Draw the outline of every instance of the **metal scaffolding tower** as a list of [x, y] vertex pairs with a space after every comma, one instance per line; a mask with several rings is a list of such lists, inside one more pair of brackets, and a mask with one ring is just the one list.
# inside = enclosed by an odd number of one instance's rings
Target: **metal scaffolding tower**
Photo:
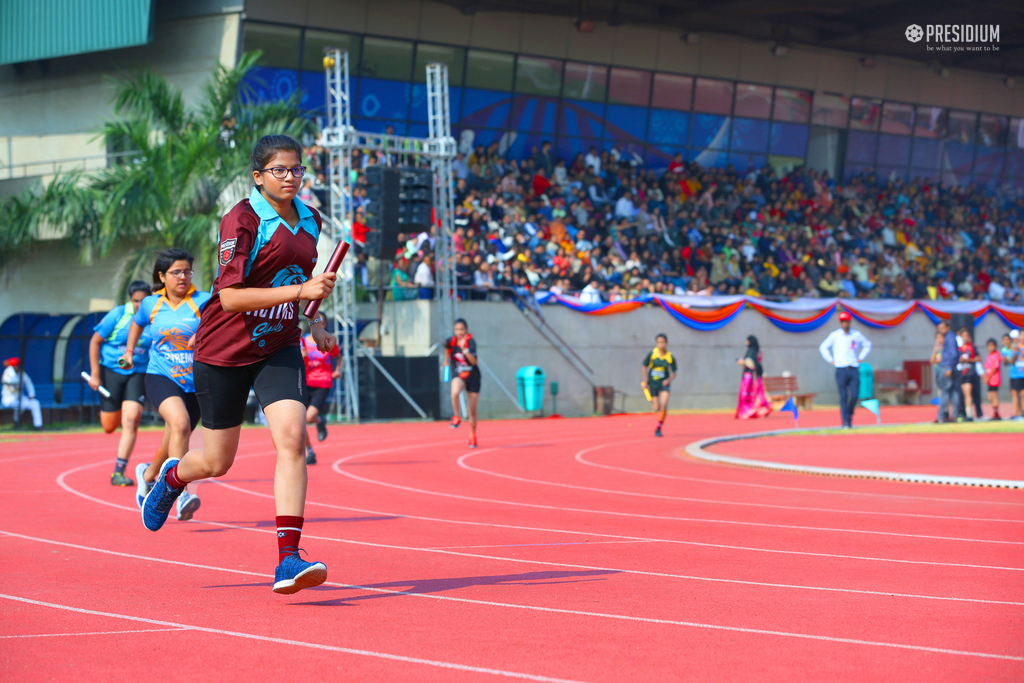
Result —
[[[435, 279], [438, 343], [450, 335], [457, 312], [457, 299], [455, 285], [455, 256], [452, 244], [454, 213], [452, 190], [452, 162], [456, 155], [457, 145], [451, 134], [447, 64], [431, 63], [426, 66], [429, 138], [424, 138], [358, 132], [352, 127], [348, 52], [334, 48], [326, 48], [324, 61], [327, 97], [327, 119], [319, 143], [329, 152], [328, 179], [330, 199], [330, 237], [336, 241], [343, 239], [351, 241], [351, 226], [354, 219], [352, 157], [355, 149], [384, 153], [387, 165], [417, 165], [428, 160], [433, 173]], [[359, 420], [359, 379], [357, 359], [359, 355], [372, 355], [372, 350], [362, 348], [358, 339], [356, 323], [356, 284], [353, 258], [348, 258], [343, 265], [329, 309], [335, 320], [342, 351], [342, 376], [336, 388], [343, 400], [336, 402], [336, 417], [352, 421]], [[442, 411], [447, 403], [441, 400]]]

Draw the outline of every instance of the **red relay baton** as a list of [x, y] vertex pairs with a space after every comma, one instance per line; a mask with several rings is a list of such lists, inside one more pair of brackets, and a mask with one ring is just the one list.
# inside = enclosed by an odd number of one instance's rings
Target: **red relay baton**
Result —
[[[324, 272], [335, 273], [336, 274], [350, 247], [349, 242], [341, 241], [332, 254]], [[310, 300], [304, 311], [305, 316], [309, 319], [315, 318], [322, 300]]]

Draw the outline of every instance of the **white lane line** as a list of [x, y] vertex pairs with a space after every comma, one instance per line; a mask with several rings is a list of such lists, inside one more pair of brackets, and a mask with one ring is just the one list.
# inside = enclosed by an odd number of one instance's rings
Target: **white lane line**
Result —
[[[608, 446], [608, 443], [583, 450], [576, 454], [575, 459], [582, 464], [599, 468], [652, 477], [693, 482], [797, 492], [803, 493], [857, 496], [898, 500], [910, 500], [920, 502], [937, 502], [962, 504], [995, 505], [1022, 507], [1024, 503], [1004, 501], [992, 501], [940, 498], [894, 494], [890, 494], [797, 487], [793, 487], [692, 477], [647, 471], [604, 464], [585, 459], [582, 455]], [[684, 458], [680, 462], [687, 462]]]
[[[837, 559], [948, 567], [1013, 571], [1024, 571], [1022, 567], [1007, 567], [921, 560], [913, 560], [814, 552], [763, 548], [682, 540], [632, 536], [628, 535], [517, 525], [439, 518], [392, 512], [387, 512], [307, 500], [305, 504], [334, 509], [383, 516], [387, 516], [427, 522], [474, 526], [587, 537], [623, 539], [629, 541], [653, 542], [685, 545], [718, 549], [780, 554]], [[217, 484], [226, 488], [250, 495], [273, 499], [273, 495], [246, 489], [216, 480]]]
[[[855, 469], [816, 466], [749, 459], [709, 452], [706, 448], [717, 444], [760, 437], [775, 436], [783, 436], [792, 430], [782, 430], [775, 432], [765, 432], [703, 439], [686, 445], [686, 451], [691, 457], [714, 463], [720, 463], [767, 470], [840, 477], [867, 479], [877, 479], [893, 481], [990, 488], [1024, 489], [1024, 481], [970, 477]], [[821, 431], [826, 428], [813, 428], [805, 431]]]
[[[763, 503], [718, 500], [647, 493], [607, 489], [521, 477], [492, 471], [468, 465], [465, 461], [477, 454], [498, 449], [486, 449], [482, 451], [465, 454], [458, 459], [457, 463], [461, 468], [477, 473], [527, 483], [607, 494], [649, 498], [706, 504], [817, 512], [845, 515], [891, 516], [959, 521], [1024, 523], [1024, 519], [996, 519], [878, 511], [846, 510]], [[639, 442], [636, 440], [609, 443], [607, 446], [620, 446]], [[580, 452], [585, 452], [606, 446], [598, 446]]]
[[186, 631], [190, 629], [174, 627], [176, 628], [144, 629], [95, 632], [52, 633], [42, 634], [12, 635], [0, 635], [0, 639], [33, 638], [62, 637], [71, 636], [85, 636], [116, 635], [142, 633]]
[[[578, 683], [570, 680], [474, 666], [359, 649], [327, 645], [213, 628], [88, 609], [41, 601], [13, 595], [0, 594], [0, 598], [23, 603], [77, 613], [121, 619], [144, 623], [173, 627], [179, 630], [197, 631], [252, 640], [376, 658], [414, 664], [419, 664], [447, 669], [494, 675], [512, 678], [559, 683]], [[981, 654], [975, 656], [1006, 658], [998, 655]]]
[[[595, 612], [471, 599], [432, 594], [325, 582], [330, 586], [443, 601], [566, 615], [591, 617], [641, 623], [661, 624], [711, 630], [775, 636], [827, 642], [890, 648], [1015, 661], [1024, 661], [1024, 657], [915, 645], [773, 630]], [[560, 680], [501, 671], [359, 650], [314, 644], [184, 624], [109, 613], [44, 602], [0, 593], [1, 598], [99, 616], [118, 617], [142, 622], [292, 645], [298, 644], [303, 646], [432, 665], [537, 680]], [[265, 577], [265, 575], [253, 572], [129, 554], [85, 546], [18, 535], [26, 539], [141, 560], [232, 573]]]
[[[695, 517], [681, 517], [578, 508], [484, 498], [422, 489], [362, 477], [339, 467], [346, 462], [364, 456], [359, 454], [340, 459], [334, 463], [333, 469], [344, 476], [363, 482], [416, 493], [477, 502], [567, 512], [670, 521], [692, 522], [703, 524], [718, 524], [832, 533], [842, 533], [936, 540], [1023, 546], [1024, 542], [902, 533], [898, 532], [790, 525], [732, 520], [723, 520]], [[487, 448], [476, 452], [481, 453], [497, 449]], [[470, 452], [462, 456], [474, 454]]]
[[[612, 541], [594, 541], [587, 540], [583, 541], [563, 542], [535, 543], [503, 544], [459, 546], [449, 546], [422, 548], [414, 548], [417, 550], [454, 550], [467, 549], [500, 548], [535, 547], [552, 546], [569, 546], [615, 544], [634, 544], [658, 542], [653, 540], [634, 540]], [[620, 570], [628, 573], [630, 570]], [[492, 559], [505, 559], [500, 557]]]

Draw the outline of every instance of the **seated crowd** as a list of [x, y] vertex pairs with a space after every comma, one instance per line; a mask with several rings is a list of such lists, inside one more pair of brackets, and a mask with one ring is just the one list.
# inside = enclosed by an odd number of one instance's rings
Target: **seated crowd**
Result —
[[[706, 168], [677, 156], [662, 170], [647, 169], [637, 155], [592, 148], [570, 160], [556, 158], [548, 141], [521, 160], [499, 153], [498, 142], [459, 154], [454, 163], [456, 276], [462, 296], [486, 298], [488, 290], [567, 293], [580, 296], [585, 302], [618, 301], [646, 293], [709, 295], [747, 294], [779, 300], [807, 297], [930, 299], [983, 299], [1020, 305], [1024, 286], [1024, 200], [1019, 193], [989, 193], [974, 186], [952, 187], [928, 181], [897, 182], [866, 172], [841, 186], [825, 172], [797, 168], [783, 175], [769, 167], [742, 173], [733, 168]], [[429, 296], [434, 282], [431, 234], [402, 236], [406, 246], [394, 255], [393, 265], [378, 266], [360, 255], [363, 283], [385, 281], [395, 299]], [[312, 202], [323, 186], [323, 150], [308, 150], [318, 176], [303, 192]], [[353, 169], [387, 161], [383, 155], [354, 153]], [[360, 172], [355, 194], [357, 210], [367, 205], [365, 176]], [[355, 237], [366, 231], [358, 213]], [[392, 267], [390, 275], [373, 272], [375, 267]]]

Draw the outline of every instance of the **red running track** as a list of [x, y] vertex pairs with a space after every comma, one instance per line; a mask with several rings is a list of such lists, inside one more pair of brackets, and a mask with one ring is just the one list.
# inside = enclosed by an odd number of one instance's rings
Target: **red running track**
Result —
[[[684, 445], [709, 436], [787, 427], [789, 415], [740, 424], [725, 414], [670, 416], [664, 439], [654, 439], [651, 417], [485, 422], [480, 427], [481, 449], [466, 449], [467, 434], [441, 423], [335, 427], [318, 451], [321, 464], [311, 468], [303, 546], [330, 567], [327, 585], [282, 597], [269, 590], [276, 557], [272, 498], [273, 452], [265, 429], [245, 429], [236, 466], [219, 482], [200, 485], [202, 507], [192, 523], [170, 522], [157, 534], [144, 530], [131, 491], [107, 484], [117, 435], [85, 434], [26, 435], [0, 443], [0, 681], [187, 679], [206, 681], [359, 680], [757, 680], [1021, 680], [1024, 675], [1024, 504], [1021, 492], [808, 476], [703, 463], [683, 456]], [[802, 427], [835, 423], [834, 410], [801, 414]], [[926, 419], [923, 408], [888, 412], [906, 422]], [[141, 434], [137, 453], [152, 452], [160, 434]]]

